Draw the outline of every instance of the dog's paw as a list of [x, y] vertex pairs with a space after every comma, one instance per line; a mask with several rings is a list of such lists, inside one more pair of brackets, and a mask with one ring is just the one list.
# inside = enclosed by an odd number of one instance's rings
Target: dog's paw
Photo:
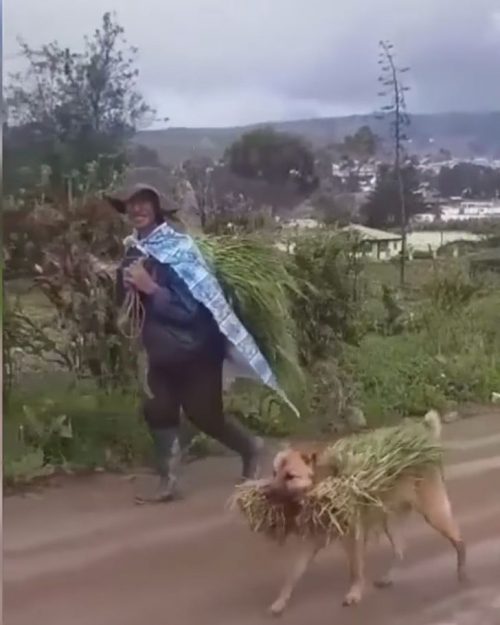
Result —
[[343, 602], [343, 606], [348, 607], [356, 605], [360, 603], [362, 595], [361, 591], [357, 589], [353, 589], [345, 596]]
[[282, 615], [287, 605], [287, 601], [282, 599], [279, 599], [273, 603], [269, 609], [269, 613], [273, 616], [277, 617]]

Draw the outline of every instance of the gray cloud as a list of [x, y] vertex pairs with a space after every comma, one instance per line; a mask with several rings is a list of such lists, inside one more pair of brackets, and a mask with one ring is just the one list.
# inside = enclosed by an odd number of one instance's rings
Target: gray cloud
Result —
[[[342, 2], [331, 0], [252, 0], [244, 3], [231, 0], [187, 0], [175, 2], [160, 0], [116, 0], [114, 7], [131, 43], [138, 46], [142, 90], [161, 115], [170, 115], [173, 125], [227, 125], [267, 120], [365, 112], [377, 108], [377, 41], [382, 38], [393, 39], [401, 63], [411, 66], [409, 106], [413, 111], [424, 111], [500, 109], [500, 0], [353, 0]], [[99, 0], [73, 0], [70, 10], [67, 0], [19, 0], [4, 6], [5, 29], [4, 52], [8, 59], [16, 51], [15, 38], [18, 34], [34, 45], [53, 39], [77, 48], [84, 34], [91, 32], [98, 23], [103, 10]], [[17, 62], [7, 59], [6, 70], [13, 69]]]

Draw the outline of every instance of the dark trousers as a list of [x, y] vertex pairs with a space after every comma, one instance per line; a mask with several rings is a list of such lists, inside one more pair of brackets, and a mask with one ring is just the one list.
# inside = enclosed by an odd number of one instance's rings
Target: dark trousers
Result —
[[218, 355], [208, 353], [201, 355], [188, 363], [171, 366], [160, 366], [150, 365], [148, 375], [148, 384], [153, 397], [145, 400], [144, 407], [144, 415], [149, 427], [154, 430], [179, 427], [181, 408], [186, 416], [197, 428], [245, 458], [252, 454], [254, 447], [254, 438], [238, 421], [224, 414], [223, 407], [222, 378], [223, 361]]

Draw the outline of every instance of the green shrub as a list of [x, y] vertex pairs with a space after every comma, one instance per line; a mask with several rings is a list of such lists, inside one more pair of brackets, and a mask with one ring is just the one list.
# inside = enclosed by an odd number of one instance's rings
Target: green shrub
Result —
[[347, 349], [344, 363], [360, 386], [360, 400], [371, 426], [394, 421], [402, 416], [423, 414], [431, 407], [441, 408], [447, 400], [440, 387], [441, 368], [438, 362], [425, 352], [421, 339], [418, 335], [386, 337], [372, 335], [365, 338], [359, 347]]
[[249, 380], [237, 380], [230, 392], [225, 394], [225, 411], [241, 420], [252, 430], [266, 436], [283, 436], [289, 434], [297, 425], [297, 419], [277, 397], [261, 385]]
[[412, 260], [425, 260], [432, 259], [433, 257], [433, 253], [429, 250], [414, 250], [412, 256]]
[[[56, 470], [93, 470], [97, 469], [120, 470], [128, 466], [139, 465], [149, 460], [151, 449], [149, 434], [141, 416], [138, 396], [117, 392], [104, 393], [91, 384], [79, 382], [71, 387], [51, 390], [50, 395], [38, 388], [30, 393], [15, 391], [4, 416], [4, 479], [7, 484], [26, 482], [38, 477], [49, 475]], [[284, 408], [282, 402], [268, 390], [250, 381], [240, 380], [225, 398], [225, 410], [243, 421], [256, 432], [269, 436], [282, 436], [290, 433], [297, 423]], [[214, 449], [212, 442], [191, 427], [190, 435], [189, 454], [202, 457]]]
[[423, 295], [431, 300], [433, 307], [447, 313], [460, 313], [463, 307], [469, 303], [480, 291], [482, 287], [482, 283], [477, 280], [473, 280], [460, 268], [443, 270], [439, 270], [436, 264], [433, 277], [423, 285]]
[[26, 359], [44, 360], [59, 365], [67, 364], [64, 353], [60, 352], [56, 344], [47, 331], [47, 323], [43, 324], [32, 318], [22, 307], [19, 301], [10, 302], [6, 297], [4, 301], [3, 314], [3, 340], [2, 344], [3, 356], [3, 394], [5, 402], [7, 403], [13, 385], [21, 372], [22, 365], [19, 360]]
[[493, 392], [500, 387], [500, 367], [497, 356], [488, 356], [479, 345], [477, 349], [447, 358], [442, 360], [442, 378], [441, 385], [445, 394], [449, 399], [459, 403], [471, 401], [489, 402]]
[[136, 397], [120, 393], [105, 394], [94, 388], [77, 387], [64, 390], [52, 391], [49, 398], [45, 392], [30, 396], [25, 393], [14, 393], [4, 418], [5, 454], [5, 466], [4, 477], [7, 482], [23, 481], [49, 473], [55, 468], [88, 469], [104, 468], [115, 469], [143, 462], [148, 455], [150, 445], [147, 430], [138, 414]]
[[492, 392], [500, 389], [500, 325], [498, 321], [498, 307], [499, 295], [491, 295], [484, 298], [476, 298], [450, 315], [447, 305], [443, 310], [426, 300], [425, 322], [419, 331], [409, 332], [396, 336], [369, 335], [356, 347], [347, 348], [343, 365], [348, 369], [359, 384], [361, 403], [369, 420], [375, 425], [395, 420], [401, 416], [423, 414], [430, 408], [442, 409], [449, 405], [467, 401], [489, 402]]
[[480, 253], [471, 255], [469, 258], [471, 272], [473, 276], [479, 276], [487, 272], [493, 272], [497, 274], [500, 273], [500, 252], [498, 247], [493, 249], [493, 247]]
[[361, 275], [363, 266], [356, 252], [357, 243], [334, 232], [317, 233], [300, 235], [296, 240], [290, 272], [296, 277], [298, 289], [293, 305], [293, 314], [299, 333], [299, 345], [302, 361], [307, 365], [317, 360], [327, 357], [339, 342], [356, 343], [363, 332], [362, 321], [362, 305], [363, 293]]

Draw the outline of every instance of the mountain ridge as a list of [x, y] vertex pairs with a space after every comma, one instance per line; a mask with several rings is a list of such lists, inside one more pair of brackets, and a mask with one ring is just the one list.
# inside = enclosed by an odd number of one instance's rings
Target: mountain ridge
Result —
[[[387, 120], [378, 120], [376, 114], [372, 114], [304, 119], [260, 123], [218, 128], [202, 127], [197, 128], [181, 127], [141, 131], [134, 137], [133, 142], [155, 150], [161, 161], [167, 164], [175, 164], [196, 156], [214, 158], [221, 158], [226, 148], [243, 134], [257, 128], [272, 127], [278, 131], [287, 132], [301, 136], [316, 148], [320, 148], [331, 143], [341, 142], [346, 135], [355, 133], [360, 126], [367, 125], [386, 142], [389, 137], [389, 129]], [[500, 111], [482, 112], [456, 112], [417, 114], [410, 116], [411, 124], [408, 133], [411, 143], [411, 151], [418, 154], [437, 153], [441, 149], [448, 150], [455, 156], [461, 158], [475, 156], [483, 156], [493, 158], [500, 158]]]

